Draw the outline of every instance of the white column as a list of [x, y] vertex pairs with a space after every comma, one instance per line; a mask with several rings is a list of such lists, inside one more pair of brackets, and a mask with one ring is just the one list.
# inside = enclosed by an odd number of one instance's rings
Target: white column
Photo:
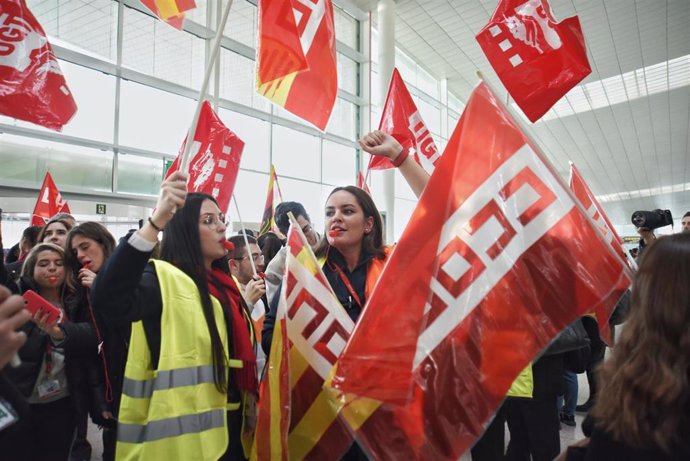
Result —
[[[395, 66], [395, 4], [394, 0], [379, 0], [378, 5], [378, 64], [380, 92], [379, 92], [381, 99], [378, 103], [382, 111], [393, 70]], [[395, 170], [388, 170], [383, 173], [383, 185], [385, 200], [385, 204], [387, 215], [387, 222], [385, 239], [388, 244], [393, 244], [395, 237], [394, 227], [395, 217], [394, 203], [395, 191]]]

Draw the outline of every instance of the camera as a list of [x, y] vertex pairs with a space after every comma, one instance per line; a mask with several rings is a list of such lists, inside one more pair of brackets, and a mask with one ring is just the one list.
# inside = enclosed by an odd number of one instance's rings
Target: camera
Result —
[[670, 210], [665, 210], [658, 209], [650, 211], [635, 211], [632, 215], [631, 220], [633, 225], [637, 228], [652, 230], [669, 225], [672, 225], [673, 219]]

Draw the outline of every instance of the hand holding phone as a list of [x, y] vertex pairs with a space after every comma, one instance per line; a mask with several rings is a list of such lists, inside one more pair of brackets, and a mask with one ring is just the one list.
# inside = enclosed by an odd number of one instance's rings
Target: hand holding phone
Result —
[[29, 290], [24, 293], [23, 297], [26, 303], [25, 308], [31, 313], [34, 320], [38, 320], [43, 324], [47, 326], [54, 326], [62, 321], [63, 313], [60, 309], [56, 307], [46, 300], [33, 290]]

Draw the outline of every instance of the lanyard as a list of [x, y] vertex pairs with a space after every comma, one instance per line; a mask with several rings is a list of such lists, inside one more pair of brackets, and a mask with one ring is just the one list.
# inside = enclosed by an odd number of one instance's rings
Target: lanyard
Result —
[[359, 297], [354, 289], [351, 284], [349, 280], [340, 267], [336, 264], [331, 264], [329, 261], [329, 266], [336, 271], [345, 285], [351, 296], [351, 300], [354, 300], [361, 310], [363, 306]]

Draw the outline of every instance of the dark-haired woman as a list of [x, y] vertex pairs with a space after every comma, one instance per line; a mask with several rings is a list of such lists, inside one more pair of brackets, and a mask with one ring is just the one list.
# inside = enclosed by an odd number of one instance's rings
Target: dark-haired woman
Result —
[[[341, 305], [353, 320], [357, 320], [386, 263], [390, 248], [385, 246], [383, 240], [383, 227], [380, 214], [373, 200], [368, 193], [354, 186], [336, 187], [328, 197], [325, 207], [325, 223], [324, 236], [315, 249], [316, 256], [324, 262], [322, 268]], [[417, 196], [421, 194], [429, 178], [425, 171], [416, 163], [393, 137], [381, 131], [374, 131], [359, 141], [363, 149], [373, 155], [387, 156], [397, 166]], [[262, 346], [268, 357], [270, 350], [278, 296], [272, 300], [270, 310], [265, 319], [262, 335]], [[357, 445], [355, 443], [342, 459], [346, 460], [367, 459]]]
[[0, 457], [4, 460], [67, 460], [75, 430], [77, 402], [89, 391], [82, 372], [96, 355], [97, 343], [93, 326], [77, 293], [75, 282], [65, 266], [65, 254], [63, 248], [51, 243], [40, 243], [34, 247], [24, 263], [20, 285], [21, 292], [32, 290], [63, 312], [63, 320], [58, 324], [48, 322], [46, 316], [39, 313], [23, 329], [27, 336], [27, 341], [18, 353], [22, 363], [19, 367], [5, 369], [6, 375], [28, 399], [30, 406], [29, 421], [19, 433], [12, 434], [11, 440], [0, 438]]
[[610, 358], [600, 367], [601, 389], [590, 415], [595, 423], [587, 449], [569, 450], [567, 459], [641, 461], [677, 461], [690, 459], [690, 232], [658, 238], [646, 248], [633, 284], [630, 313]]
[[[114, 250], [115, 240], [105, 226], [95, 222], [85, 222], [72, 228], [69, 233], [65, 244], [67, 249], [67, 264], [80, 284], [82, 298], [96, 328], [96, 333], [99, 344], [98, 350], [100, 357], [93, 357], [93, 365], [84, 371], [92, 374], [86, 378], [91, 385], [92, 399], [80, 399], [77, 417], [77, 433], [72, 448], [72, 459], [91, 459], [91, 446], [87, 439], [87, 421], [89, 412], [94, 422], [103, 428], [103, 458], [108, 461], [114, 457], [115, 443], [114, 434], [115, 424], [112, 418], [111, 404], [115, 405], [108, 374], [108, 354], [112, 349], [120, 347], [124, 350], [129, 337], [118, 337], [116, 331], [111, 331], [107, 322], [96, 316], [90, 304], [90, 291], [97, 273]], [[109, 345], [104, 346], [107, 337]]]
[[65, 248], [66, 240], [69, 232], [73, 226], [66, 220], [57, 218], [53, 218], [43, 227], [39, 233], [37, 241], [40, 243], [52, 243], [61, 247]]
[[[164, 182], [154, 214], [140, 230], [121, 242], [99, 273], [92, 294], [93, 306], [106, 320], [124, 331], [131, 330], [118, 415], [116, 455], [120, 459], [245, 459], [251, 442], [254, 403], [258, 390], [256, 361], [253, 350], [251, 323], [237, 286], [227, 272], [225, 240], [226, 221], [216, 202], [210, 195], [186, 192], [186, 175], [177, 171]], [[164, 229], [160, 260], [148, 260], [159, 234]]]

